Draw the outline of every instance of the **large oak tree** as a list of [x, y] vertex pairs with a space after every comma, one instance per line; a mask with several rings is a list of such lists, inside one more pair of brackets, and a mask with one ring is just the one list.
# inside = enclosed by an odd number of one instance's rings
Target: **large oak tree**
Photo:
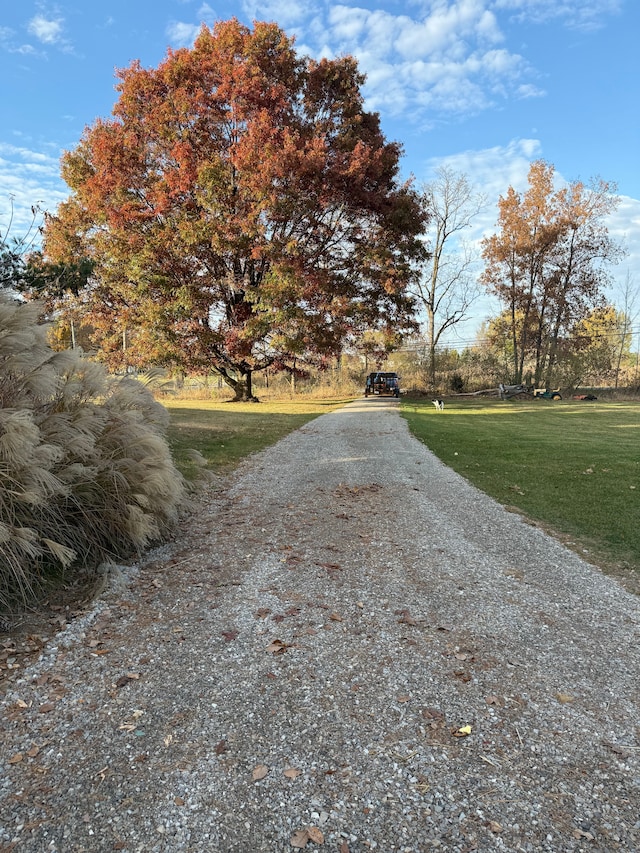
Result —
[[251, 373], [269, 367], [288, 368], [295, 359], [330, 357], [368, 328], [396, 333], [413, 328], [412, 304], [406, 290], [421, 252], [422, 207], [411, 185], [398, 182], [400, 145], [385, 140], [377, 115], [364, 110], [360, 88], [364, 80], [351, 56], [318, 62], [297, 56], [292, 40], [275, 24], [255, 23], [252, 30], [233, 20], [202, 29], [192, 49], [172, 50], [156, 69], [145, 69], [137, 62], [118, 73], [119, 96], [111, 118], [88, 127], [76, 149], [64, 155], [62, 173], [73, 193], [45, 225], [45, 256], [60, 264], [86, 258], [93, 264], [92, 280], [81, 296], [100, 343], [101, 355], [111, 363], [166, 363], [186, 369], [213, 370], [235, 389], [237, 399], [251, 398]]

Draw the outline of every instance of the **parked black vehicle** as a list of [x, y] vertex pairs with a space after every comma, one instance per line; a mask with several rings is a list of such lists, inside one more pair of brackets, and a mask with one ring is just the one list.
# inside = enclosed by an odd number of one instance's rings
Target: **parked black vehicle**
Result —
[[371, 395], [399, 397], [400, 391], [399, 378], [396, 372], [374, 372], [367, 375], [365, 390], [365, 398]]

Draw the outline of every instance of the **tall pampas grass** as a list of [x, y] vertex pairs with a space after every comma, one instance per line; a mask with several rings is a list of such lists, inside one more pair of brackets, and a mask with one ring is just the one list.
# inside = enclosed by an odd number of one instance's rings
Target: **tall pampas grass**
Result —
[[165, 437], [168, 415], [144, 385], [128, 377], [111, 377], [102, 366], [84, 359], [78, 351], [54, 352], [46, 343], [47, 328], [38, 323], [40, 307], [34, 303], [22, 304], [0, 293], [0, 608], [7, 608], [31, 598], [45, 580], [60, 573], [85, 573], [106, 560], [127, 558], [173, 531], [185, 498], [185, 480], [175, 467]]

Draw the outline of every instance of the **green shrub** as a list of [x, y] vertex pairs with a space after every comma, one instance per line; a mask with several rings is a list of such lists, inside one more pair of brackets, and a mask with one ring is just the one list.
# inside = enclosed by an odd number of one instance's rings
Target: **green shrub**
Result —
[[0, 293], [0, 608], [31, 597], [44, 580], [64, 570], [78, 574], [95, 569], [101, 562], [128, 557], [167, 535], [178, 521], [178, 509], [184, 504], [185, 481], [174, 465], [165, 437], [169, 416], [147, 388], [132, 378], [112, 378], [102, 366], [84, 359], [78, 351], [54, 352], [46, 343], [47, 327], [38, 324], [39, 305], [19, 303]]

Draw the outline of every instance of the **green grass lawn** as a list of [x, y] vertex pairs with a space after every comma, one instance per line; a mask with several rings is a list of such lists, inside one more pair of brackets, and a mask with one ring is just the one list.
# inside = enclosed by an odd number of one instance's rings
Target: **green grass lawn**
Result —
[[441, 460], [489, 495], [574, 542], [577, 551], [588, 550], [590, 558], [604, 564], [624, 564], [640, 570], [640, 402], [503, 401], [474, 398], [447, 400], [445, 411], [437, 411], [429, 400], [403, 400], [402, 411], [413, 433], [431, 449]]
[[205, 457], [209, 469], [220, 474], [229, 471], [243, 458], [274, 443], [290, 432], [316, 417], [344, 405], [348, 399], [294, 400], [269, 401], [258, 403], [230, 403], [217, 401], [163, 400], [162, 404], [170, 411], [171, 421], [168, 438], [176, 463], [187, 477], [192, 477], [197, 469], [189, 460], [189, 449], [196, 449]]

